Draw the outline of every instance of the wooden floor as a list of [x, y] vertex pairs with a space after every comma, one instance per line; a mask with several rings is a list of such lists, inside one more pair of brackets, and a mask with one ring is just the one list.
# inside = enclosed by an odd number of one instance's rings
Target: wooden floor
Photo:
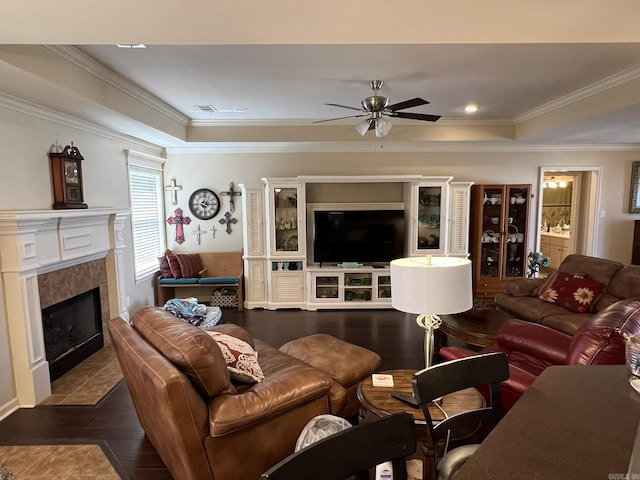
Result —
[[[136, 480], [167, 480], [172, 478], [139, 425], [126, 385], [123, 381], [96, 406], [40, 406], [30, 409], [19, 409], [0, 423], [0, 445], [38, 445], [74, 443], [100, 443], [122, 478]], [[314, 333], [326, 333], [376, 351], [383, 359], [382, 370], [405, 368], [417, 370], [424, 367], [423, 350], [423, 331], [415, 323], [414, 316], [391, 310], [324, 311], [312, 312], [295, 310], [273, 311], [224, 309], [223, 323], [237, 323], [251, 332], [253, 336], [277, 347], [290, 340]]]

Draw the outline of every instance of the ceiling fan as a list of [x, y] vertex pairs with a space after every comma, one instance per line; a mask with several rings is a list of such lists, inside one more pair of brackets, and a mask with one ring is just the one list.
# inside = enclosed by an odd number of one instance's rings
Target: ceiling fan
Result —
[[418, 97], [390, 105], [390, 99], [384, 96], [378, 95], [378, 91], [385, 83], [381, 80], [374, 80], [369, 82], [369, 86], [373, 90], [374, 94], [366, 98], [361, 101], [361, 108], [352, 107], [333, 103], [326, 103], [326, 105], [355, 110], [362, 113], [349, 116], [317, 121], [312, 123], [319, 123], [348, 118], [368, 117], [355, 127], [358, 132], [363, 136], [370, 130], [374, 130], [377, 137], [383, 137], [391, 130], [392, 124], [386, 117], [393, 117], [434, 122], [438, 120], [442, 116], [436, 115], [406, 112], [400, 112], [403, 110], [431, 103]]

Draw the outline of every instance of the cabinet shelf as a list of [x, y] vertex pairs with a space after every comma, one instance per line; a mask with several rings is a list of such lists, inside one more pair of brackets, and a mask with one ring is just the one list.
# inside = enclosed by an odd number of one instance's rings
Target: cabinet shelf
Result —
[[369, 267], [363, 267], [354, 271], [350, 269], [347, 271], [342, 268], [323, 268], [309, 267], [310, 284], [309, 288], [311, 293], [310, 301], [312, 308], [314, 304], [334, 308], [347, 305], [358, 305], [376, 307], [386, 307], [391, 305], [391, 291], [390, 276], [388, 268], [374, 270]]

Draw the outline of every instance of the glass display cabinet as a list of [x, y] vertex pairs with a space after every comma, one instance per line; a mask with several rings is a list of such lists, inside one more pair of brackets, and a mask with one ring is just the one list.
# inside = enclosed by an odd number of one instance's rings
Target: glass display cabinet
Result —
[[271, 223], [273, 239], [272, 252], [274, 254], [283, 252], [287, 255], [295, 254], [299, 254], [299, 221], [298, 198], [299, 196], [297, 187], [274, 187], [272, 190], [274, 210], [273, 222]]
[[503, 291], [503, 283], [506, 279], [526, 276], [526, 267], [528, 248], [527, 242], [529, 218], [530, 185], [473, 185], [472, 190], [471, 255], [474, 271], [474, 285], [475, 297], [478, 301], [491, 304], [496, 293]]

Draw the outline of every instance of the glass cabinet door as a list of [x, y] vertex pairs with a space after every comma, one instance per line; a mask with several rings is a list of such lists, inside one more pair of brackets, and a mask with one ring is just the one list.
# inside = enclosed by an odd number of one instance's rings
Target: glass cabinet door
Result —
[[501, 247], [501, 243], [503, 227], [503, 188], [488, 188], [484, 190], [484, 195], [482, 201], [482, 227], [480, 259], [481, 260], [480, 271], [480, 277], [493, 277], [498, 278], [500, 275]]
[[414, 247], [416, 251], [440, 251], [443, 247], [443, 237], [441, 227], [441, 206], [443, 202], [442, 193], [444, 189], [440, 186], [418, 186], [417, 225], [417, 236]]
[[272, 248], [275, 252], [299, 253], [299, 235], [298, 194], [298, 189], [294, 187], [280, 188], [275, 187], [272, 191], [274, 210], [274, 218], [272, 223], [274, 243]]
[[506, 277], [521, 277], [525, 274], [527, 251], [526, 241], [528, 204], [529, 191], [527, 186], [509, 186], [506, 191], [505, 198], [505, 202], [507, 202], [506, 215], [506, 237], [505, 269], [504, 273]]

